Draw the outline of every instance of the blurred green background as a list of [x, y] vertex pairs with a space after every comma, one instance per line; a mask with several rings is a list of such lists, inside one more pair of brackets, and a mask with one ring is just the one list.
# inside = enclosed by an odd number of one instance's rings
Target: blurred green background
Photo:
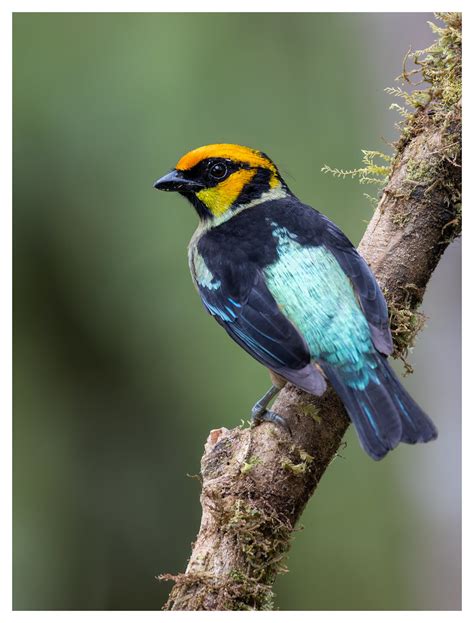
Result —
[[[261, 148], [275, 160], [293, 191], [335, 220], [356, 243], [373, 211], [357, 182], [341, 182], [319, 173], [322, 164], [351, 168], [359, 165], [360, 148], [389, 150], [382, 139], [394, 140], [396, 117], [383, 90], [399, 72], [407, 47], [422, 48], [434, 39], [423, 14], [15, 14], [14, 20], [14, 609], [156, 610], [164, 603], [170, 586], [154, 580], [159, 573], [183, 571], [200, 521], [199, 483], [186, 475], [197, 473], [204, 442], [211, 428], [237, 425], [268, 385], [267, 372], [238, 348], [204, 311], [188, 274], [186, 245], [196, 225], [196, 215], [181, 197], [154, 192], [151, 184], [191, 148], [214, 142], [234, 142]], [[460, 609], [460, 243], [449, 248], [429, 287], [423, 310], [431, 317], [412, 358], [416, 372], [405, 383], [439, 426], [439, 441], [424, 447], [402, 447], [378, 464], [362, 453], [352, 430], [347, 434], [348, 447], [329, 469], [302, 519], [305, 530], [296, 533], [288, 564], [290, 572], [278, 579], [276, 605], [283, 609]]]

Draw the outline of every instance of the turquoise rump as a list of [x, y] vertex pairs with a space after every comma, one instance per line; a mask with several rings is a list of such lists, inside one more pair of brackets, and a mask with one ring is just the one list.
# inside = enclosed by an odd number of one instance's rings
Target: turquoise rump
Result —
[[357, 301], [350, 281], [331, 252], [323, 246], [315, 247], [304, 247], [295, 240], [296, 236], [287, 230], [272, 223], [274, 227], [273, 234], [277, 239], [277, 249], [278, 259], [264, 270], [266, 284], [283, 313], [299, 330], [307, 343], [311, 357], [316, 361], [321, 360], [340, 369], [348, 385], [358, 389], [364, 389], [371, 380], [377, 383], [375, 352], [372, 342], [368, 323]]

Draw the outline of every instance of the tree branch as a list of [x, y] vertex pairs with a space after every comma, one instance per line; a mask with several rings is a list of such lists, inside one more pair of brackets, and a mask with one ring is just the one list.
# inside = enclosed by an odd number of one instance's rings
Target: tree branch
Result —
[[[186, 572], [177, 576], [165, 575], [160, 579], [172, 579], [175, 583], [165, 608], [173, 610], [211, 610], [270, 609], [272, 605], [272, 585], [277, 574], [284, 570], [283, 559], [296, 523], [324, 473], [336, 454], [349, 423], [344, 407], [332, 389], [319, 399], [288, 384], [276, 400], [274, 410], [285, 417], [292, 431], [292, 436], [273, 424], [264, 423], [254, 428], [219, 429], [210, 432], [201, 464], [202, 486], [202, 521]], [[426, 99], [405, 122], [392, 164], [390, 174], [377, 208], [358, 248], [371, 267], [388, 301], [397, 356], [404, 357], [421, 323], [416, 308], [421, 302], [429, 279], [447, 245], [460, 233], [461, 159], [461, 123], [460, 76], [461, 23], [459, 14], [443, 14], [446, 29], [438, 29], [437, 52], [414, 58], [415, 66], [430, 83]], [[453, 64], [453, 49], [457, 55]]]

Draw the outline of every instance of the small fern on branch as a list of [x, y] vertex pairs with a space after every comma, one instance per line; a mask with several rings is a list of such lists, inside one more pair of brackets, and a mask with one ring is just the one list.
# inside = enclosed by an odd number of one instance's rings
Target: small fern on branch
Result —
[[[391, 168], [392, 156], [373, 150], [361, 150], [363, 155], [362, 162], [364, 166], [356, 169], [347, 170], [332, 168], [326, 164], [320, 169], [324, 173], [329, 173], [336, 177], [344, 179], [348, 177], [353, 179], [358, 178], [360, 184], [373, 184], [383, 186], [386, 184]], [[376, 162], [376, 159], [383, 162]]]

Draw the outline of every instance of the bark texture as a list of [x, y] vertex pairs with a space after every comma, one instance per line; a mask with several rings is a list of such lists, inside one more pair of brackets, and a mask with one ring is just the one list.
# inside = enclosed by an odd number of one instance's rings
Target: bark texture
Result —
[[[210, 432], [201, 463], [202, 487], [202, 521], [186, 571], [178, 576], [165, 575], [160, 577], [176, 582], [164, 609], [177, 610], [272, 609], [272, 584], [277, 574], [284, 570], [283, 558], [289, 547], [291, 534], [306, 504], [337, 452], [349, 423], [348, 417], [337, 395], [330, 388], [321, 399], [310, 395], [288, 384], [281, 392], [272, 408], [288, 420], [292, 435], [268, 422], [253, 428], [218, 429]], [[460, 233], [460, 175], [461, 100], [447, 102], [443, 91], [436, 93], [433, 87], [427, 102], [406, 121], [382, 196], [359, 247], [386, 295], [391, 315], [396, 354], [403, 357], [421, 323], [416, 308], [421, 302], [429, 279], [447, 245]], [[458, 34], [460, 51], [460, 17], [450, 14], [444, 17], [448, 33], [439, 37]]]

